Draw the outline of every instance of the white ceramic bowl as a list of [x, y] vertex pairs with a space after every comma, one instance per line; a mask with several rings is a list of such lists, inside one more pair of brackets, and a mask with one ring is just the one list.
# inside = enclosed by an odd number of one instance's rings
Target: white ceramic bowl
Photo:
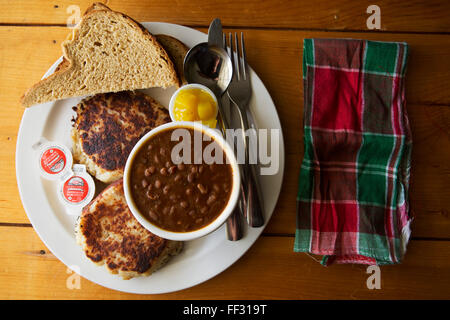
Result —
[[[197, 123], [191, 122], [179, 121], [169, 123], [156, 127], [141, 138], [133, 148], [127, 160], [124, 171], [124, 192], [127, 203], [133, 215], [140, 223], [144, 227], [151, 232], [163, 238], [173, 240], [183, 241], [195, 239], [206, 235], [220, 227], [227, 219], [235, 207], [238, 200], [241, 180], [238, 165], [232, 149], [218, 131]], [[150, 222], [140, 211], [135, 204], [131, 194], [130, 175], [132, 164], [136, 156], [138, 150], [152, 137], [156, 134], [167, 129], [180, 127], [197, 130], [201, 130], [203, 134], [207, 134], [213, 138], [222, 148], [229, 161], [232, 168], [232, 188], [229, 200], [225, 208], [214, 221], [200, 229], [188, 232], [174, 232], [163, 229]]]
[[210, 95], [213, 99], [215, 103], [215, 114], [214, 118], [217, 118], [218, 112], [218, 103], [217, 99], [215, 95], [209, 88], [205, 86], [200, 84], [193, 83], [191, 84], [183, 85], [183, 86], [176, 90], [174, 94], [172, 96], [169, 103], [169, 113], [172, 120], [173, 121], [177, 121], [174, 116], [173, 112], [175, 100], [178, 94], [182, 91], [188, 89], [201, 89], [205, 91], [210, 94]]

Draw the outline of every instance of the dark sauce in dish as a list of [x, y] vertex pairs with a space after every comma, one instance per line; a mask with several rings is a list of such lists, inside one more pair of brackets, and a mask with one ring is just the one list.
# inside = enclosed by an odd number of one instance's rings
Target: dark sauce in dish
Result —
[[218, 143], [211, 137], [210, 141], [202, 141], [202, 153], [208, 145], [214, 142], [223, 153], [221, 163], [206, 164], [202, 156], [201, 163], [194, 163], [194, 129], [182, 127], [188, 130], [191, 138], [190, 148], [191, 160], [175, 164], [172, 160], [172, 150], [174, 146], [180, 143], [181, 139], [177, 141], [171, 141], [172, 132], [177, 128], [166, 129], [153, 136], [141, 146], [132, 162], [130, 176], [130, 182], [132, 197], [138, 209], [150, 222], [163, 229], [174, 232], [188, 232], [197, 230], [206, 226], [216, 219], [227, 205], [231, 194], [233, 179], [233, 174], [231, 165], [227, 161], [225, 153]]

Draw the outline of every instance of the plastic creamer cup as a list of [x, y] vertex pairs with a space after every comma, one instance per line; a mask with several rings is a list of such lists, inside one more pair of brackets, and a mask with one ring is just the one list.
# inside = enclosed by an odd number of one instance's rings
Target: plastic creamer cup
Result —
[[69, 214], [76, 215], [80, 213], [84, 206], [86, 206], [93, 198], [95, 191], [95, 184], [93, 179], [86, 171], [85, 165], [78, 164], [74, 164], [68, 178], [63, 178], [59, 186], [59, 192], [58, 192], [60, 199], [65, 205]]
[[73, 163], [73, 159], [72, 154], [68, 148], [65, 145], [55, 142], [48, 141], [42, 137], [37, 143], [33, 145], [33, 149], [37, 150], [39, 154], [38, 160], [39, 170], [42, 176], [47, 179], [51, 180], [55, 180], [59, 179], [66, 174], [71, 168]]
[[72, 167], [73, 161], [72, 153], [66, 146], [60, 143], [54, 142], [41, 138], [33, 147], [38, 153], [38, 166], [42, 177], [51, 180], [59, 180], [58, 191], [59, 198], [64, 205], [69, 215], [76, 215], [80, 214], [83, 208], [93, 199], [95, 192], [95, 184], [93, 178], [87, 173], [85, 165], [75, 164]]

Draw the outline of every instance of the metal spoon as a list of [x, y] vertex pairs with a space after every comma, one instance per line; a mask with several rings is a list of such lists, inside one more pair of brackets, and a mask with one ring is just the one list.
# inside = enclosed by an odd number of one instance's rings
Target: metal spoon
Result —
[[211, 46], [206, 43], [200, 43], [189, 50], [184, 61], [184, 75], [188, 83], [199, 83], [206, 86], [214, 92], [219, 99], [227, 89], [231, 81], [232, 77], [233, 68], [231, 60], [226, 51], [222, 48], [215, 46]]
[[[221, 103], [221, 97], [226, 91], [232, 79], [233, 68], [231, 60], [227, 53], [223, 48], [205, 43], [200, 43], [189, 50], [184, 61], [184, 74], [185, 78], [188, 83], [197, 83], [202, 84], [209, 88], [216, 95], [218, 103], [219, 114], [221, 122], [221, 127], [224, 137], [226, 137], [226, 129], [230, 127]], [[240, 215], [244, 215], [245, 199], [244, 183], [241, 183], [241, 195], [239, 204], [227, 220], [227, 233], [228, 239], [234, 241], [238, 240], [243, 237]], [[241, 178], [243, 176], [241, 169]]]

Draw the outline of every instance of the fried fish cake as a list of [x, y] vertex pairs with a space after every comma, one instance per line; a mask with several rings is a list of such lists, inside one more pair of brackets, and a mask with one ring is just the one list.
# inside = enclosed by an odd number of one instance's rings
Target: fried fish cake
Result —
[[130, 211], [126, 203], [123, 188], [123, 182], [121, 178], [110, 185], [89, 204], [84, 208], [75, 228], [78, 244], [81, 245], [86, 255], [90, 260], [99, 265], [105, 265], [109, 272], [120, 275], [124, 280], [140, 276], [148, 276], [167, 262], [171, 256], [178, 254], [182, 248], [182, 242], [168, 240], [158, 237], [140, 225]]
[[124, 91], [116, 93], [99, 94], [81, 101], [74, 109], [77, 114], [73, 124], [72, 135], [74, 161], [86, 165], [88, 172], [102, 182], [109, 183], [123, 177], [123, 170], [128, 156], [134, 146], [143, 135], [152, 129], [162, 124], [170, 122], [170, 116], [168, 111], [149, 96], [139, 92]]

